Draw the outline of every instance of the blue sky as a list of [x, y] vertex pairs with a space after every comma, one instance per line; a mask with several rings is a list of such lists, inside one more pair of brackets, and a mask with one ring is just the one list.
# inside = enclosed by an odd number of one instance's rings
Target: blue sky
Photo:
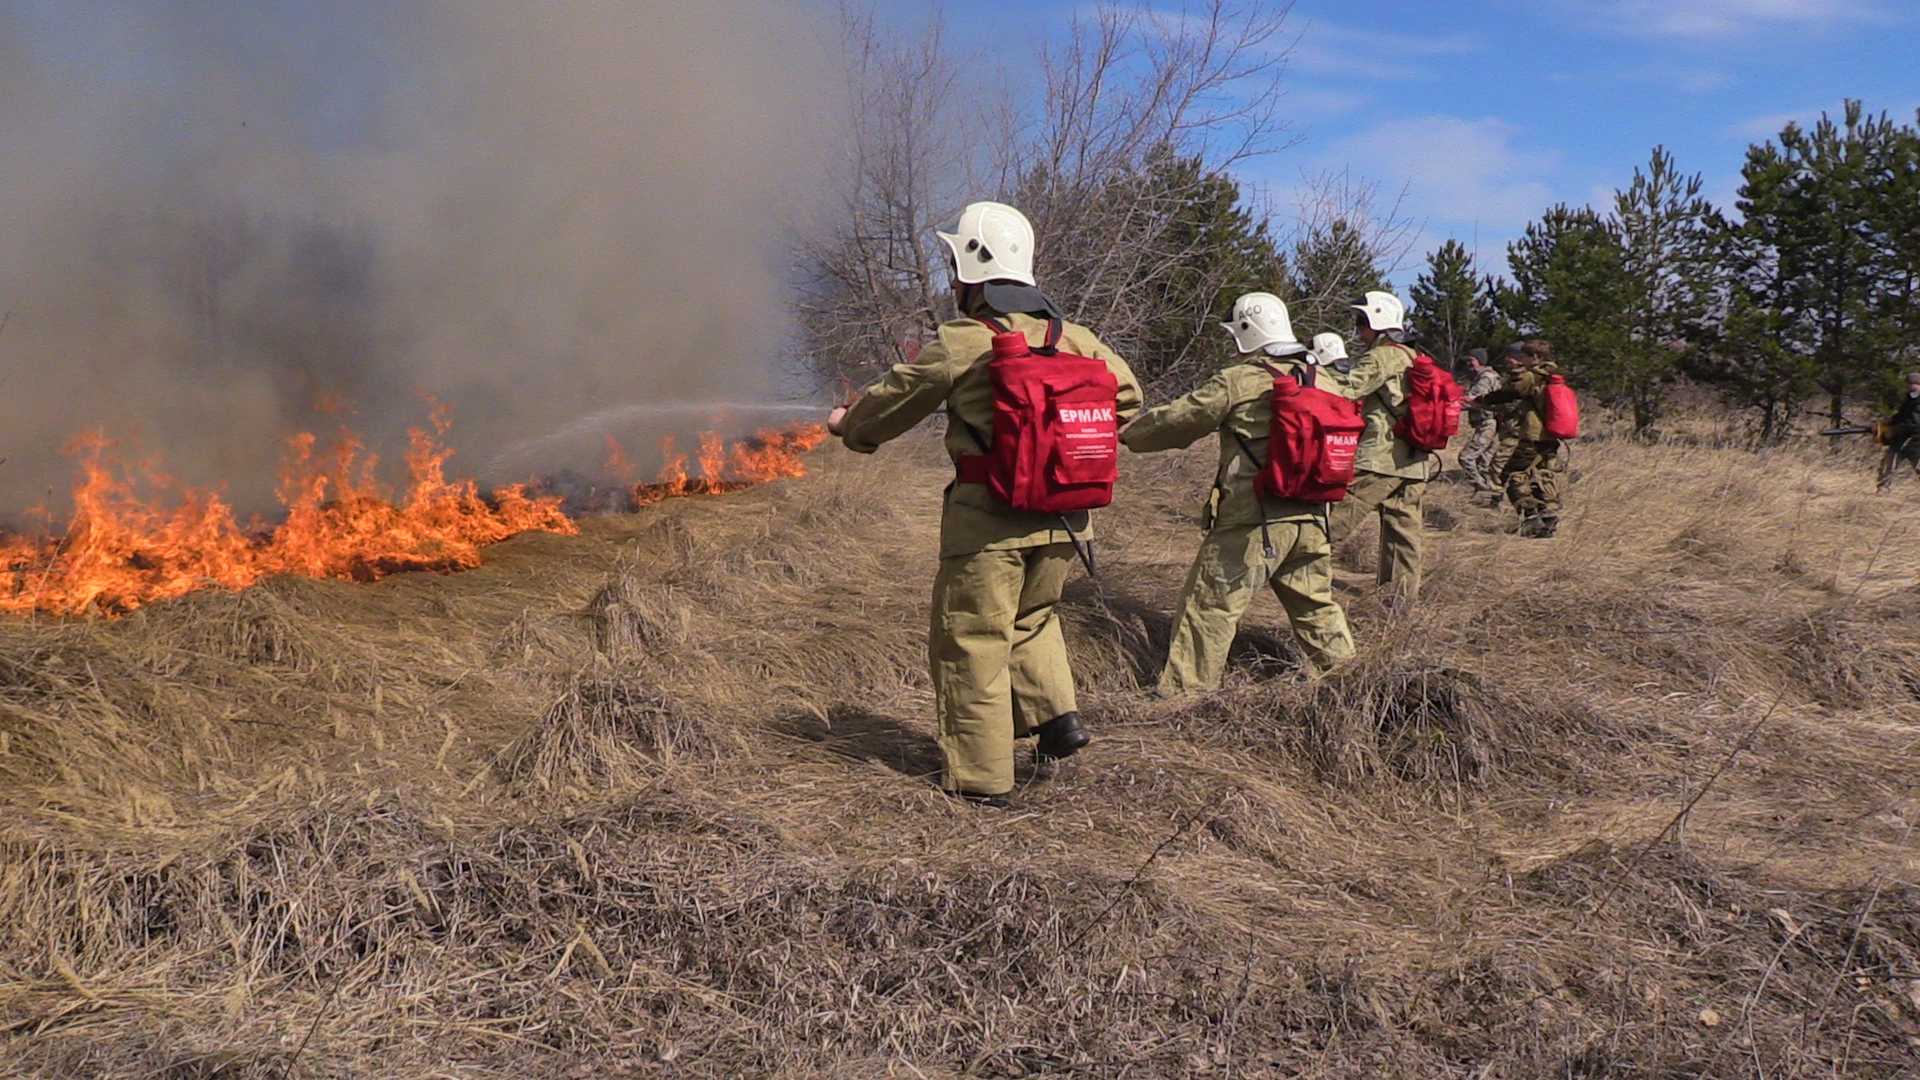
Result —
[[[1730, 208], [1747, 144], [1770, 137], [1790, 118], [1812, 119], [1852, 96], [1911, 123], [1920, 101], [1920, 0], [1300, 0], [1293, 9], [1287, 103], [1298, 145], [1246, 169], [1246, 178], [1282, 196], [1307, 172], [1346, 168], [1381, 185], [1388, 196], [1406, 190], [1406, 209], [1424, 229], [1423, 247], [1449, 235], [1478, 246], [1486, 269], [1504, 268], [1503, 245], [1551, 203], [1605, 201], [1661, 143], [1674, 152], [1683, 171], [1704, 173], [1707, 193]], [[1059, 31], [1077, 4], [1051, 0], [973, 0], [944, 9], [957, 34], [1007, 42], [1009, 29], [1035, 36]], [[902, 15], [925, 14], [925, 0], [885, 0]]]

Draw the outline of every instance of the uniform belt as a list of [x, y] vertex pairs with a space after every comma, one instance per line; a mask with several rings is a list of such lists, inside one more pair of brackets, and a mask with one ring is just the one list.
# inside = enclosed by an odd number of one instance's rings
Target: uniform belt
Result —
[[976, 484], [985, 484], [989, 482], [989, 458], [984, 455], [964, 455], [955, 458], [956, 478], [957, 483]]

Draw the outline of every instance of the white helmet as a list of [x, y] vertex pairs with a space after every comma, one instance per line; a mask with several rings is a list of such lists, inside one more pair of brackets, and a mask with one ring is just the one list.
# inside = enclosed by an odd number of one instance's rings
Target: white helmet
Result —
[[[1244, 354], [1264, 349], [1276, 355], [1304, 349], [1295, 338], [1286, 304], [1273, 294], [1261, 292], [1244, 294], [1235, 301], [1229, 321], [1221, 324], [1233, 337], [1238, 350]], [[1274, 346], [1292, 347], [1275, 352]]]
[[1316, 335], [1312, 341], [1312, 351], [1318, 363], [1329, 364], [1337, 360], [1346, 359], [1348, 355], [1344, 339], [1339, 334], [1328, 332]]
[[1364, 314], [1370, 328], [1376, 331], [1404, 330], [1405, 306], [1394, 294], [1382, 291], [1368, 291], [1362, 301], [1351, 303], [1350, 307]]
[[1010, 280], [1029, 286], [1036, 285], [1032, 270], [1036, 236], [1028, 219], [1013, 207], [994, 202], [975, 202], [966, 206], [954, 220], [936, 228], [936, 234], [953, 252], [957, 281], [972, 284], [995, 280]]

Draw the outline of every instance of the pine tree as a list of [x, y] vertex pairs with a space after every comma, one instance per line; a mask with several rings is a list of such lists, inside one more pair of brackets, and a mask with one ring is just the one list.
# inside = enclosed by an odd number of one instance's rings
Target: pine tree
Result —
[[1371, 290], [1391, 290], [1377, 262], [1376, 253], [1363, 230], [1345, 219], [1336, 219], [1326, 226], [1314, 229], [1296, 242], [1293, 254], [1291, 295], [1281, 294], [1288, 300], [1296, 334], [1304, 340], [1313, 333], [1328, 332], [1350, 335], [1355, 320], [1348, 303]]
[[1449, 365], [1455, 365], [1468, 349], [1486, 345], [1490, 319], [1482, 283], [1475, 273], [1471, 252], [1456, 240], [1450, 239], [1429, 256], [1427, 267], [1409, 290], [1413, 306], [1412, 315], [1426, 351]]
[[1157, 240], [1164, 253], [1163, 271], [1144, 280], [1138, 286], [1144, 307], [1165, 315], [1149, 324], [1138, 349], [1140, 376], [1158, 389], [1179, 390], [1236, 354], [1232, 341], [1217, 325], [1229, 316], [1235, 299], [1246, 292], [1262, 291], [1285, 294], [1287, 265], [1264, 220], [1258, 220], [1243, 200], [1239, 183], [1225, 173], [1205, 171], [1198, 157], [1157, 156], [1142, 179], [1144, 197], [1171, 209]]
[[1507, 252], [1514, 286], [1500, 291], [1502, 313], [1524, 334], [1542, 336], [1552, 341], [1561, 365], [1611, 407], [1630, 406], [1632, 390], [1618, 361], [1629, 338], [1620, 314], [1627, 308], [1625, 257], [1617, 225], [1590, 208], [1557, 205], [1528, 227], [1521, 239], [1510, 244]]
[[1680, 175], [1665, 147], [1655, 147], [1647, 170], [1636, 169], [1630, 187], [1616, 194], [1613, 221], [1621, 249], [1623, 279], [1620, 283], [1624, 337], [1613, 354], [1594, 357], [1599, 384], [1607, 388], [1603, 395], [1631, 411], [1635, 433], [1645, 433], [1659, 416], [1666, 390], [1679, 371], [1685, 354], [1701, 339], [1713, 302], [1717, 239], [1726, 231], [1723, 219], [1701, 195], [1702, 177]]
[[1743, 216], [1742, 247], [1752, 253], [1742, 281], [1753, 309], [1766, 312], [1783, 337], [1783, 345], [1809, 359], [1833, 424], [1843, 423], [1848, 393], [1878, 384], [1898, 347], [1896, 324], [1885, 317], [1888, 235], [1889, 165], [1899, 152], [1899, 130], [1884, 116], [1867, 118], [1859, 101], [1846, 101], [1840, 124], [1825, 115], [1809, 132], [1790, 122], [1776, 141], [1749, 148], [1737, 205]]

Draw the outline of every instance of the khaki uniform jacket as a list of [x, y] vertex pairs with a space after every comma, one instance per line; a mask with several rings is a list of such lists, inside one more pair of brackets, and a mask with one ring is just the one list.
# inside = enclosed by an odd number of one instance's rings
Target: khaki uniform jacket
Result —
[[[1502, 381], [1497, 372], [1489, 368], [1463, 387], [1463, 397], [1482, 399], [1498, 391], [1502, 385]], [[1495, 419], [1494, 411], [1483, 402], [1468, 409], [1468, 421], [1470, 426], [1478, 427], [1482, 424]]]
[[1394, 427], [1407, 408], [1408, 394], [1405, 375], [1417, 354], [1413, 348], [1381, 338], [1355, 364], [1352, 370], [1339, 377], [1338, 392], [1361, 403], [1366, 426], [1356, 456], [1356, 470], [1410, 479], [1426, 480], [1429, 454], [1412, 446], [1394, 434]]
[[1556, 364], [1546, 363], [1518, 372], [1505, 387], [1481, 399], [1483, 405], [1496, 405], [1512, 402], [1519, 404], [1514, 420], [1519, 438], [1525, 441], [1539, 442], [1545, 440], [1544, 419], [1544, 394], [1549, 376], [1560, 373]]
[[[845, 416], [843, 442], [853, 452], [868, 453], [903, 434], [944, 404], [950, 416], [944, 444], [951, 458], [986, 453], [968, 428], [991, 440], [993, 416], [990, 364], [992, 329], [976, 319], [945, 322], [913, 363], [896, 365], [880, 380], [867, 388]], [[1017, 511], [994, 498], [986, 485], [954, 483], [946, 491], [941, 528], [940, 557], [947, 558], [989, 550], [1018, 549], [1071, 541], [1058, 515]], [[1058, 346], [1061, 351], [1104, 361], [1119, 383], [1117, 418], [1122, 424], [1138, 414], [1143, 396], [1129, 366], [1086, 328], [1066, 321]], [[1035, 346], [1045, 344], [1047, 321], [1023, 314], [998, 317], [1000, 321], [1023, 333]], [[1091, 521], [1085, 531], [1073, 522], [1081, 540], [1090, 536]]]
[[[1137, 453], [1183, 448], [1214, 432], [1219, 432], [1220, 461], [1216, 476], [1209, 524], [1225, 527], [1256, 525], [1264, 521], [1318, 520], [1323, 512], [1320, 505], [1258, 496], [1253, 482], [1266, 459], [1273, 415], [1272, 404], [1273, 370], [1300, 376], [1302, 369], [1313, 367], [1296, 358], [1268, 359], [1272, 370], [1258, 362], [1238, 363], [1222, 369], [1188, 395], [1143, 413], [1123, 435], [1123, 442]], [[1339, 394], [1331, 375], [1320, 369], [1317, 386]], [[1239, 440], [1243, 440], [1259, 460], [1250, 460]]]

